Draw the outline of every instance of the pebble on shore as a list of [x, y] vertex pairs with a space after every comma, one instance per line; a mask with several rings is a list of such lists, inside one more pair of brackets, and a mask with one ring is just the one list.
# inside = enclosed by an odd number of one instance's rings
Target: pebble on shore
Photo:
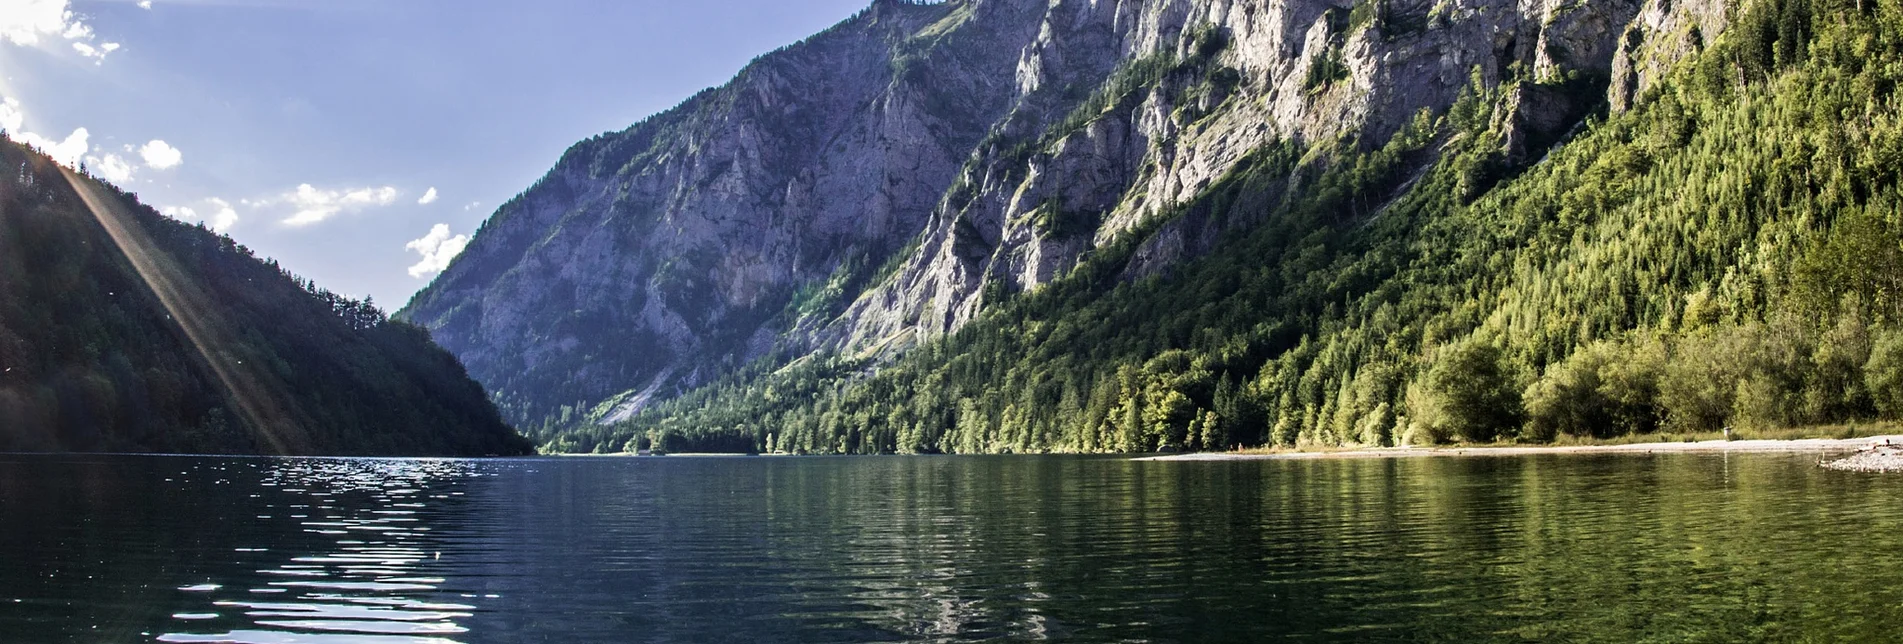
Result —
[[1838, 470], [1861, 472], [1903, 472], [1903, 445], [1885, 444], [1873, 445], [1845, 458], [1825, 463], [1825, 467]]

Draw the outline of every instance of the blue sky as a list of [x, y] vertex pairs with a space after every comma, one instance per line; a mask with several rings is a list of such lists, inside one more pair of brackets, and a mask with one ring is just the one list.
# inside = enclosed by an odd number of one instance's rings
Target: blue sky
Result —
[[181, 219], [204, 222], [333, 291], [375, 300], [390, 311], [407, 301], [496, 207], [540, 177], [570, 144], [603, 131], [618, 130], [728, 78], [755, 56], [801, 39], [851, 15], [870, 0], [726, 0], [721, 2], [612, 0], [0, 0], [0, 127], [141, 195], [143, 201]]

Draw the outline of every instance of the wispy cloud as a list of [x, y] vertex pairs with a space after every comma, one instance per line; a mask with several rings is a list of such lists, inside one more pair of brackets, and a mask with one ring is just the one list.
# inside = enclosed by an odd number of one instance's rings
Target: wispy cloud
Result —
[[72, 47], [83, 56], [97, 60], [103, 60], [105, 56], [119, 49], [120, 45], [117, 43], [107, 43], [97, 46], [84, 42], [73, 42]]
[[469, 241], [468, 235], [452, 235], [448, 225], [439, 223], [434, 226], [426, 236], [406, 243], [406, 249], [421, 254], [421, 260], [407, 270], [412, 278], [421, 278], [436, 274], [446, 269], [450, 262], [465, 249]]
[[392, 205], [400, 194], [396, 188], [388, 186], [323, 190], [308, 184], [301, 184], [293, 191], [281, 197], [279, 201], [292, 205], [295, 213], [283, 220], [284, 224], [295, 227], [303, 227], [323, 222], [345, 212], [357, 212], [367, 208]]
[[194, 222], [203, 222], [207, 228], [220, 233], [228, 231], [240, 221], [240, 217], [231, 204], [221, 198], [209, 198], [204, 200], [206, 215], [201, 216], [198, 209], [182, 206], [161, 208], [160, 213], [181, 221]]

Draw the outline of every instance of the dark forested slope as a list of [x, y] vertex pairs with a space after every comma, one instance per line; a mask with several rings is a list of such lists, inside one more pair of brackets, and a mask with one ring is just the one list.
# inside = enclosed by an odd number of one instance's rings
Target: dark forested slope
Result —
[[387, 319], [373, 306], [334, 295], [257, 258], [230, 239], [162, 216], [112, 187], [74, 174], [25, 147], [0, 139], [0, 451], [119, 451], [254, 454], [405, 455], [524, 454], [529, 444], [503, 422], [479, 385], [468, 378], [458, 360], [432, 344], [426, 331]]

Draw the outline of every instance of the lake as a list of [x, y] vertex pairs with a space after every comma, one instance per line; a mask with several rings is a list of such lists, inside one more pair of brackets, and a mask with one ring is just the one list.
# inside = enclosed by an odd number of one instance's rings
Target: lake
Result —
[[818, 642], [1067, 639], [1078, 641], [1602, 641], [1607, 642], [1890, 641], [1903, 620], [1903, 478], [1826, 471], [1815, 455], [1558, 456], [1218, 462], [1138, 462], [1114, 457], [562, 458], [481, 461], [0, 455], [0, 642], [438, 643], [443, 642]]

